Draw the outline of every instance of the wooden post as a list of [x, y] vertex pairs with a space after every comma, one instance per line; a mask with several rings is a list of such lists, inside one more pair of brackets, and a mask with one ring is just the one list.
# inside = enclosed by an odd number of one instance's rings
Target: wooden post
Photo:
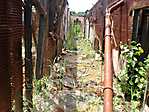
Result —
[[39, 35], [38, 39], [37, 52], [36, 68], [36, 79], [38, 79], [38, 80], [42, 78], [42, 74], [43, 62], [43, 55], [44, 45], [45, 35], [44, 34], [46, 26], [45, 25], [45, 19], [44, 15], [40, 15], [39, 28]]
[[32, 84], [33, 76], [32, 57], [32, 50], [31, 52], [32, 48], [32, 27], [31, 23], [32, 13], [32, 0], [27, 0], [23, 1], [25, 2], [25, 8], [24, 17], [25, 33], [24, 41], [25, 43], [25, 96], [27, 100], [28, 104], [27, 106], [28, 108], [28, 112], [32, 112], [31, 111], [30, 109], [33, 107], [32, 104], [32, 91], [33, 86]]

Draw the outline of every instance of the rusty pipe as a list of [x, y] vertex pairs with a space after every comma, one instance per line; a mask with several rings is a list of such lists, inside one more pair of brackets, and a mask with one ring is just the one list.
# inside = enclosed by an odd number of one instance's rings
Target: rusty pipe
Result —
[[105, 26], [105, 45], [104, 60], [104, 112], [112, 112], [113, 110], [113, 104], [112, 100], [113, 96], [112, 81], [113, 83], [112, 79], [113, 81], [112, 70], [112, 55], [111, 40], [111, 24], [110, 17], [110, 13], [107, 9], [106, 11]]
[[110, 17], [111, 16], [111, 12], [112, 12], [122, 5], [124, 2], [124, 0], [119, 0], [121, 1], [116, 2], [112, 5], [106, 9], [105, 25], [105, 45], [104, 60], [104, 112], [113, 112], [113, 76], [112, 61], [112, 53], [111, 38], [111, 25], [112, 25]]
[[108, 6], [107, 10], [111, 13], [118, 8], [124, 4], [124, 0], [117, 0], [117, 1]]

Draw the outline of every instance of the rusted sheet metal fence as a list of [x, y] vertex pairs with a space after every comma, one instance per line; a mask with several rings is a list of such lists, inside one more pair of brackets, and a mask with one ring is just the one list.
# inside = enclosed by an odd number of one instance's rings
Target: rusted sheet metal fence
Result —
[[23, 82], [22, 65], [22, 36], [23, 32], [22, 21], [22, 4], [21, 0], [17, 1], [10, 1], [10, 3], [8, 3], [9, 9], [8, 7], [9, 13], [8, 24], [11, 26], [9, 26], [11, 29], [10, 35], [11, 33], [10, 40], [10, 70], [12, 85], [12, 92], [14, 91], [15, 109], [16, 110], [22, 112], [24, 111], [22, 110], [23, 104]]
[[0, 75], [1, 73], [0, 82], [0, 89], [1, 87], [0, 92], [0, 111], [9, 111], [11, 106], [10, 102], [11, 98], [11, 93], [10, 80], [10, 76], [9, 72], [10, 68], [9, 65], [10, 63], [9, 52], [10, 51], [9, 48], [8, 44], [9, 46], [10, 33], [6, 18], [8, 17], [8, 14], [6, 14], [6, 10], [5, 10], [7, 7], [7, 0], [3, 1], [0, 1], [0, 55], [1, 53], [0, 58]]
[[0, 3], [0, 52], [1, 56], [0, 61], [0, 75], [1, 73], [0, 84], [1, 88], [0, 93], [0, 111], [10, 111], [11, 107], [11, 97], [13, 101], [14, 99], [15, 101], [15, 108], [19, 111], [21, 112], [20, 107], [22, 107], [22, 85], [23, 81], [22, 70], [22, 62], [21, 51], [22, 43], [21, 45], [22, 31], [22, 3], [21, 1], [1, 0]]
[[45, 44], [44, 57], [43, 74], [49, 74], [50, 68], [50, 64], [51, 66], [55, 58], [56, 57], [61, 54], [61, 51], [63, 46], [64, 32], [61, 30], [63, 18], [64, 12], [65, 9], [67, 4], [67, 0], [60, 0], [54, 1], [56, 0], [53, 0], [49, 1], [49, 7], [48, 12], [49, 10], [48, 21], [49, 24], [48, 29], [49, 29], [48, 38], [45, 39]]
[[[12, 101], [14, 102], [15, 110], [17, 112], [23, 112], [23, 97], [22, 99], [23, 93], [23, 88], [22, 57], [22, 36], [23, 32], [22, 21], [22, 6], [24, 6], [24, 25], [25, 27], [24, 31], [25, 37], [24, 35], [25, 49], [25, 80], [26, 84], [25, 93], [26, 98], [30, 101], [32, 100], [32, 83], [33, 75], [32, 50], [31, 52], [32, 46], [32, 26], [31, 22], [32, 14], [32, 5], [34, 4], [40, 17], [39, 30], [39, 35], [37, 44], [38, 48], [37, 47], [38, 60], [36, 60], [40, 66], [35, 66], [40, 69], [37, 71], [40, 75], [39, 80], [42, 76], [44, 72], [45, 73], [43, 68], [49, 68], [50, 63], [54, 60], [54, 58], [60, 54], [63, 46], [64, 33], [63, 28], [63, 18], [65, 7], [67, 5], [67, 0], [59, 0], [55, 1], [55, 0], [50, 1], [46, 0], [24, 0], [24, 5], [23, 5], [21, 0], [14, 1], [10, 0], [1, 0], [0, 3], [0, 59], [0, 72], [1, 76], [0, 81], [0, 111], [11, 111]], [[32, 108], [32, 103], [28, 106]], [[50, 2], [54, 3], [54, 6], [53, 6]], [[54, 7], [52, 8], [50, 13], [50, 7]], [[56, 21], [53, 25], [53, 23], [56, 19]], [[58, 3], [55, 5], [56, 1]]]

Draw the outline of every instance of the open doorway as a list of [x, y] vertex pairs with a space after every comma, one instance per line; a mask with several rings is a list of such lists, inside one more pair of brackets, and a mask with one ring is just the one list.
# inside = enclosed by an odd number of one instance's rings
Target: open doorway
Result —
[[133, 33], [132, 37], [134, 41], [135, 40], [140, 43], [144, 51], [143, 57], [146, 57], [149, 53], [149, 43], [148, 45], [149, 39], [149, 8], [143, 8], [145, 9], [140, 9], [134, 10], [133, 26]]

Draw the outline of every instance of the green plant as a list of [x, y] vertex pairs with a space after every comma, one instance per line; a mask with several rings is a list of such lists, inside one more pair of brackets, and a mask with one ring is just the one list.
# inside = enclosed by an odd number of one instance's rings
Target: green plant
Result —
[[[126, 62], [126, 64], [121, 71], [118, 77], [120, 87], [122, 91], [125, 95], [125, 99], [132, 102], [132, 104], [134, 104], [133, 102], [137, 101], [141, 103], [142, 103], [143, 99], [143, 97], [145, 89], [145, 85], [147, 80], [147, 76], [146, 73], [149, 67], [149, 57], [146, 58], [142, 57], [144, 52], [142, 48], [141, 49], [141, 45], [133, 41], [130, 46], [126, 44], [121, 45], [121, 58], [125, 60]], [[136, 104], [135, 107], [136, 109]]]
[[71, 21], [70, 20], [69, 32], [67, 33], [66, 44], [66, 48], [70, 50], [76, 50], [76, 42], [75, 37], [77, 36], [76, 31], [77, 33], [76, 29], [79, 29], [75, 26], [77, 25], [73, 25], [75, 24]]
[[86, 58], [94, 58], [95, 54], [95, 52], [91, 45], [91, 42], [87, 39], [83, 39], [82, 37], [78, 42], [78, 49], [81, 50], [82, 54], [86, 55]]

